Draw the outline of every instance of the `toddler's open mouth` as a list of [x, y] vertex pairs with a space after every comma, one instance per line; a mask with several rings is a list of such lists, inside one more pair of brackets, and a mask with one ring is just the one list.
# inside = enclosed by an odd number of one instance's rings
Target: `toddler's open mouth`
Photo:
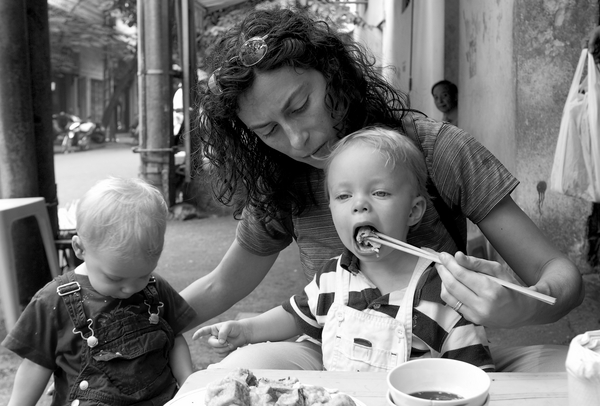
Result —
[[381, 244], [375, 242], [369, 241], [367, 237], [371, 236], [376, 237], [375, 233], [378, 231], [374, 227], [370, 226], [361, 226], [355, 230], [355, 238], [357, 245], [361, 250], [373, 252], [378, 254]]

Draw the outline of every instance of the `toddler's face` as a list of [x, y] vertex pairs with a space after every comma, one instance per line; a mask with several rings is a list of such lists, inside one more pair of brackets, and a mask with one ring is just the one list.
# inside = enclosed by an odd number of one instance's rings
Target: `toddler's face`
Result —
[[357, 230], [363, 226], [369, 226], [388, 236], [405, 241], [409, 227], [419, 221], [420, 217], [415, 219], [412, 212], [415, 202], [424, 199], [419, 197], [411, 180], [413, 176], [400, 166], [393, 169], [386, 165], [385, 159], [375, 148], [362, 144], [356, 144], [349, 147], [338, 155], [329, 166], [327, 178], [329, 195], [329, 204], [336, 229], [344, 245], [362, 260], [377, 260], [391, 254], [396, 256], [397, 252], [385, 246], [381, 247], [379, 256], [370, 249], [358, 244], [356, 238]]
[[147, 284], [152, 273], [157, 265], [158, 259], [154, 260], [150, 259], [141, 255], [133, 255], [125, 257], [111, 250], [99, 250], [87, 248], [84, 255], [85, 266], [91, 284], [96, 291], [103, 295], [119, 299], [125, 299], [144, 289]]

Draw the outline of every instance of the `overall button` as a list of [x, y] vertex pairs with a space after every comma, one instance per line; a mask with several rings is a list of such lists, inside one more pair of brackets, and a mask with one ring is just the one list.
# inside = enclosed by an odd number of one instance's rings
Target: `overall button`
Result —
[[80, 390], [84, 390], [88, 389], [89, 385], [88, 381], [83, 380], [85, 381], [80, 382], [79, 386]]
[[377, 303], [373, 305], [373, 309], [377, 309], [376, 310], [380, 308], [381, 305], [378, 303]]
[[396, 332], [398, 336], [398, 337], [402, 337], [404, 336], [404, 332], [403, 329], [399, 328], [398, 329], [397, 327]]
[[344, 316], [343, 312], [339, 311], [336, 313], [336, 317], [338, 321], [342, 321], [344, 320]]
[[78, 399], [76, 399], [71, 402], [71, 406], [78, 406], [80, 402]]

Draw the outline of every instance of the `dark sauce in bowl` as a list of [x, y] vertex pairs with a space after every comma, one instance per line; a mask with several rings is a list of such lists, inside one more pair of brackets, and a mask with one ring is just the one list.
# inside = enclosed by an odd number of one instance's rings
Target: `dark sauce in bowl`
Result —
[[423, 399], [432, 400], [451, 400], [462, 399], [462, 397], [458, 395], [451, 393], [440, 391], [421, 391], [408, 394], [411, 396]]

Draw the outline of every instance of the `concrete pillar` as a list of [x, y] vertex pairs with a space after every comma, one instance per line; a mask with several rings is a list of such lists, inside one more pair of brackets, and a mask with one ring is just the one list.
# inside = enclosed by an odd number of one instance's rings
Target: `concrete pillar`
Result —
[[47, 0], [27, 0], [27, 26], [29, 42], [29, 58], [31, 62], [31, 87], [33, 120], [37, 167], [38, 187], [39, 194], [45, 198], [48, 205], [49, 215], [54, 234], [57, 235], [59, 229], [57, 213], [58, 202], [54, 166], [54, 155], [53, 148], [54, 136], [52, 124], [52, 103], [50, 59], [50, 44]]
[[33, 119], [31, 89], [31, 83], [27, 33], [27, 23], [25, 2], [21, 1], [0, 2], [0, 95], [0, 136], [2, 140], [0, 144], [0, 197], [5, 198], [38, 196], [38, 190], [37, 167], [33, 126]]
[[149, 0], [142, 2], [138, 2], [138, 28], [139, 32], [138, 51], [138, 69], [140, 92], [140, 147], [137, 151], [141, 154], [141, 160], [140, 177], [159, 188], [169, 203], [173, 205], [175, 196], [170, 184], [170, 180], [174, 175], [173, 167], [172, 138], [172, 108], [170, 70], [171, 58], [169, 17], [170, 11], [169, 2], [158, 0]]
[[[30, 52], [35, 53], [30, 47], [36, 43], [36, 38], [29, 42], [29, 36], [35, 36], [35, 29], [28, 33], [28, 25], [40, 23], [34, 22], [39, 10], [36, 4], [23, 1], [2, 1], [0, 5], [0, 92], [1, 96], [0, 101], [0, 198], [11, 198], [40, 196], [38, 172], [42, 168], [47, 168], [47, 162], [38, 165], [34, 118], [42, 125], [42, 115], [34, 114], [33, 96], [39, 96], [39, 88], [32, 85], [32, 73], [30, 61]], [[15, 222], [12, 232], [17, 269], [19, 270], [19, 291], [22, 304], [26, 304], [34, 293], [49, 280], [50, 276], [36, 222], [32, 217]]]

